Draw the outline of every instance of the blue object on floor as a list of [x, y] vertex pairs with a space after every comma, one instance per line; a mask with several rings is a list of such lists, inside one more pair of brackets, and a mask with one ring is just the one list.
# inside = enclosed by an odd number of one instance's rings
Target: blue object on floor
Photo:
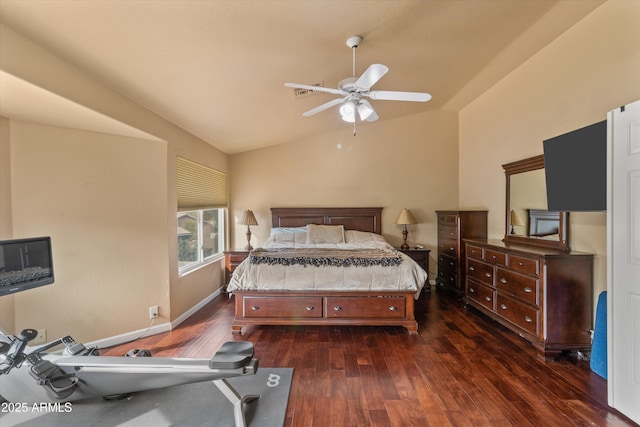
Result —
[[607, 292], [603, 291], [599, 296], [596, 309], [596, 316], [590, 363], [592, 371], [607, 380], [608, 369], [607, 371], [607, 301], [606, 296]]

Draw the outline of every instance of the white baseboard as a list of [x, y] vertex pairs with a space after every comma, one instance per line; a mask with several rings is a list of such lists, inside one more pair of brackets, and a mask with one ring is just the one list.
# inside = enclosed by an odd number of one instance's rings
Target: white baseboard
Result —
[[87, 343], [85, 343], [85, 347], [93, 347], [104, 348], [118, 345], [137, 340], [141, 338], [169, 331], [171, 330], [171, 324], [167, 322], [165, 323], [151, 326], [151, 327], [129, 332], [99, 340]]
[[151, 326], [148, 328], [141, 329], [110, 337], [84, 344], [88, 347], [93, 347], [104, 348], [119, 345], [145, 337], [161, 333], [170, 331], [175, 328], [195, 313], [220, 294], [220, 289], [218, 289], [173, 321]]
[[174, 320], [171, 324], [171, 329], [174, 329], [188, 318], [194, 314], [220, 294], [220, 289], [218, 289], [190, 309]]

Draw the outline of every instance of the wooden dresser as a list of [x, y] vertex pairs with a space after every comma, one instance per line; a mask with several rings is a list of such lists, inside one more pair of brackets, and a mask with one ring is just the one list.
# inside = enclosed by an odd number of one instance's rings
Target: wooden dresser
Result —
[[487, 211], [468, 211], [436, 211], [437, 216], [438, 244], [437, 264], [438, 270], [436, 278], [436, 283], [461, 295], [464, 294], [465, 282], [465, 248], [462, 239], [487, 239]]
[[593, 255], [520, 245], [506, 244], [501, 241], [466, 240], [466, 303], [495, 320], [533, 344], [538, 350], [541, 358], [549, 361], [565, 350], [590, 350], [593, 307]]

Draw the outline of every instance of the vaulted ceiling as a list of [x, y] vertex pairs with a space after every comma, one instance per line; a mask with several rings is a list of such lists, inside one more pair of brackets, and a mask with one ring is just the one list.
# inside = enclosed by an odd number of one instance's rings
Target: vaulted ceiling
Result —
[[[601, 4], [602, 0], [309, 0], [139, 0], [123, 1], [101, 0], [0, 0], [0, 22], [90, 73], [97, 80], [229, 154], [295, 141], [317, 133], [343, 128], [350, 133], [351, 126], [341, 121], [335, 108], [304, 118], [301, 113], [332, 99], [334, 95], [317, 93], [298, 97], [282, 84], [290, 82], [336, 87], [339, 80], [352, 75], [352, 53], [345, 43], [350, 36], [359, 35], [364, 39], [357, 51], [357, 76], [372, 63], [383, 63], [391, 69], [373, 89], [430, 92], [434, 98], [426, 103], [371, 101], [381, 120], [361, 126], [374, 126], [382, 121], [436, 109], [459, 110]], [[7, 95], [14, 79], [1, 72], [0, 114], [6, 116], [31, 114], [18, 104], [19, 97]]]

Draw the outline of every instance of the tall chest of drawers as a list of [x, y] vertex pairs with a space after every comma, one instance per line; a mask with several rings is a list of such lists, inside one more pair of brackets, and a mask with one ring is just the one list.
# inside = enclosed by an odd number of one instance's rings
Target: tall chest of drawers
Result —
[[500, 241], [475, 241], [469, 240], [464, 242], [466, 247], [466, 288], [465, 299], [467, 304], [477, 309], [527, 340], [538, 350], [541, 358], [551, 360], [564, 350], [590, 350], [593, 306], [593, 255], [587, 254], [540, 249], [521, 245], [507, 245]]
[[436, 211], [437, 216], [438, 244], [437, 265], [438, 269], [436, 280], [437, 284], [452, 290], [461, 295], [464, 293], [465, 281], [465, 250], [463, 239], [487, 239], [487, 211], [464, 210], [466, 211]]

